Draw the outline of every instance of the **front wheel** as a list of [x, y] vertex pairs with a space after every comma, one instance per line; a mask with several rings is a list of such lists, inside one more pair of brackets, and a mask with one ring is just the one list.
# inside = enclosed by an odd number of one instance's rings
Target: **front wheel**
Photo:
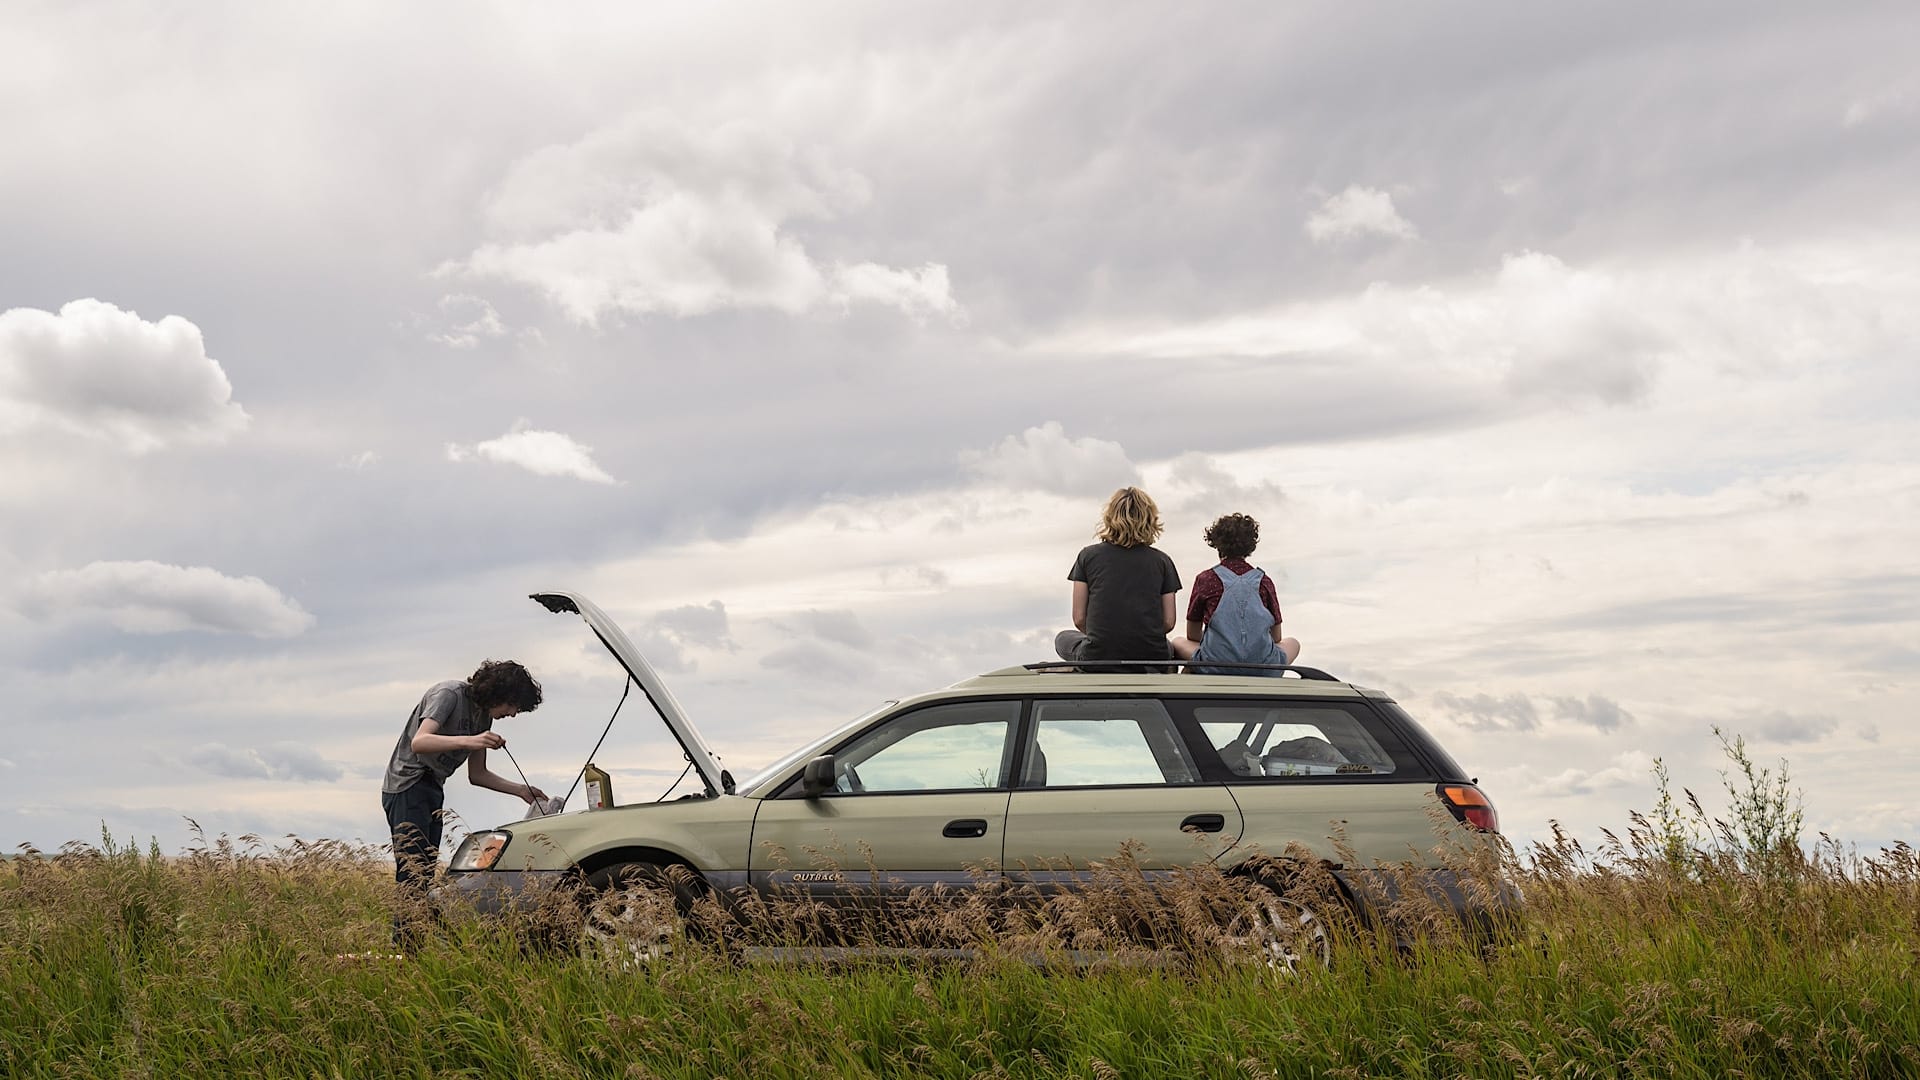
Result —
[[598, 869], [586, 877], [579, 944], [582, 956], [625, 969], [661, 963], [684, 946], [687, 939], [687, 915], [693, 899], [692, 883], [679, 874], [648, 862], [625, 862]]

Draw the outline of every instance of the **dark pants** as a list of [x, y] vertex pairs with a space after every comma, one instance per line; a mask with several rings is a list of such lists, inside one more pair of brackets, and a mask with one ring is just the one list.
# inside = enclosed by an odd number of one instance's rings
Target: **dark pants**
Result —
[[394, 919], [394, 945], [400, 948], [417, 948], [422, 924], [431, 914], [427, 893], [438, 868], [438, 856], [442, 835], [441, 809], [444, 802], [444, 788], [429, 780], [422, 780], [400, 792], [381, 794], [391, 833], [399, 906]]
[[[1077, 662], [1089, 659], [1086, 655], [1089, 638], [1085, 633], [1074, 629], [1060, 631], [1055, 637], [1056, 652], [1062, 660]], [[1092, 673], [1136, 672], [1141, 673], [1171, 673], [1173, 668], [1141, 667], [1130, 668], [1092, 663], [1081, 664], [1080, 671]], [[1161, 655], [1132, 657], [1126, 659], [1171, 659], [1170, 651], [1163, 650]], [[1107, 656], [1097, 659], [1115, 659]]]

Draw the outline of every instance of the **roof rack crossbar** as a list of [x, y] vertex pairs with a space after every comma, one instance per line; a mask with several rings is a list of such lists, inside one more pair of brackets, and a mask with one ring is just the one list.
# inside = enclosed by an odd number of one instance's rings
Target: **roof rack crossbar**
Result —
[[1080, 672], [1084, 667], [1142, 669], [1140, 673], [1151, 674], [1163, 673], [1167, 668], [1187, 668], [1198, 666], [1214, 669], [1234, 669], [1234, 673], [1292, 672], [1305, 680], [1340, 682], [1338, 678], [1320, 669], [1298, 665], [1169, 659], [1155, 660], [1046, 661], [1022, 665], [1025, 670], [1037, 672]]

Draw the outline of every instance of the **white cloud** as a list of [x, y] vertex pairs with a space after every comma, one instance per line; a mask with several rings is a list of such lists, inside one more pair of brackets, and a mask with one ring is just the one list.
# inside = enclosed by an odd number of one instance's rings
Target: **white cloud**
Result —
[[1792, 714], [1777, 709], [1753, 714], [1726, 726], [1732, 732], [1783, 743], [1810, 742], [1824, 738], [1839, 729], [1839, 721], [1831, 715], [1817, 714]]
[[183, 317], [168, 315], [155, 323], [91, 297], [69, 302], [56, 314], [28, 307], [0, 312], [0, 430], [52, 429], [110, 441], [133, 453], [143, 453], [174, 442], [219, 442], [247, 427], [249, 416], [231, 397], [231, 387], [220, 364], [207, 356], [199, 327]]
[[439, 312], [446, 322], [444, 327], [428, 335], [428, 340], [453, 348], [466, 350], [476, 348], [482, 339], [498, 338], [506, 334], [507, 328], [492, 305], [484, 299], [466, 294], [450, 294], [442, 297], [438, 304]]
[[693, 316], [730, 308], [767, 308], [792, 314], [857, 302], [894, 307], [916, 316], [957, 313], [945, 265], [928, 263], [916, 270], [896, 269], [868, 261], [824, 266], [788, 227], [795, 219], [830, 220], [868, 201], [871, 188], [861, 174], [837, 168], [752, 125], [735, 123], [701, 131], [669, 117], [647, 114], [593, 133], [572, 144], [547, 147], [516, 162], [486, 208], [487, 221], [496, 238], [439, 272], [518, 282], [542, 292], [574, 320], [589, 325], [610, 314]]
[[926, 565], [915, 565], [906, 567], [883, 567], [880, 573], [880, 581], [889, 588], [920, 591], [938, 591], [948, 587], [952, 577], [938, 567]]
[[864, 674], [869, 666], [863, 653], [851, 652], [843, 647], [810, 640], [802, 640], [770, 650], [759, 661], [761, 668], [790, 671], [808, 680], [831, 682], [849, 682]]
[[362, 471], [377, 465], [380, 459], [377, 452], [370, 450], [363, 450], [349, 456], [339, 462], [339, 467], [355, 471]]
[[1119, 443], [1089, 437], [1077, 439], [1068, 437], [1059, 421], [1049, 421], [1038, 427], [1030, 427], [1018, 436], [1009, 436], [987, 451], [962, 451], [960, 464], [980, 479], [1006, 488], [1041, 491], [1055, 494], [1092, 496], [1109, 494], [1116, 488], [1140, 483], [1140, 472]]
[[1458, 384], [1476, 384], [1511, 396], [1565, 403], [1590, 399], [1614, 404], [1644, 401], [1661, 373], [1677, 365], [1759, 374], [1832, 365], [1847, 358], [1909, 348], [1920, 328], [1920, 281], [1910, 246], [1770, 250], [1744, 244], [1730, 251], [1625, 265], [1573, 266], [1550, 254], [1528, 251], [1505, 255], [1494, 273], [1443, 284], [1410, 287], [1378, 282], [1355, 294], [1191, 324], [1137, 329], [1090, 328], [1033, 344], [1034, 352], [1121, 353], [1167, 359], [1260, 356], [1333, 357], [1443, 373]]
[[1576, 766], [1567, 768], [1556, 774], [1537, 778], [1526, 785], [1531, 794], [1542, 797], [1589, 796], [1599, 791], [1652, 784], [1653, 756], [1638, 750], [1624, 752], [1612, 758], [1609, 764], [1597, 769], [1584, 769]]
[[1240, 477], [1233, 474], [1208, 455], [1190, 451], [1169, 462], [1169, 479], [1177, 489], [1186, 492], [1177, 504], [1182, 510], [1212, 516], [1233, 512], [1248, 513], [1258, 517], [1258, 512], [1285, 502], [1285, 493], [1279, 485], [1260, 477]]
[[703, 604], [687, 604], [663, 611], [629, 629], [635, 644], [654, 666], [665, 672], [691, 674], [699, 669], [692, 655], [696, 650], [735, 652], [740, 646], [731, 636], [728, 616], [724, 603], [714, 600]]
[[1843, 113], [1841, 121], [1843, 128], [1854, 129], [1892, 117], [1904, 121], [1910, 121], [1911, 106], [1916, 95], [1908, 90], [1896, 87], [1871, 95], [1850, 101]]
[[1529, 698], [1522, 693], [1511, 693], [1500, 699], [1481, 691], [1465, 697], [1441, 690], [1433, 695], [1434, 704], [1454, 717], [1462, 726], [1479, 731], [1533, 731], [1539, 727], [1537, 710]]
[[874, 636], [861, 622], [857, 615], [849, 610], [810, 610], [799, 614], [795, 631], [802, 637], [864, 651], [874, 644]]
[[514, 465], [541, 476], [564, 476], [601, 484], [612, 484], [617, 482], [596, 464], [591, 455], [591, 448], [562, 433], [528, 428], [523, 421], [507, 434], [471, 445], [447, 444], [447, 455], [450, 461], [461, 462], [476, 457], [497, 463]]
[[854, 300], [894, 307], [917, 318], [936, 314], [954, 316], [959, 314], [959, 307], [952, 298], [947, 267], [929, 263], [916, 270], [894, 269], [867, 261], [851, 266], [838, 266], [833, 271], [831, 289], [837, 301], [843, 305]]
[[209, 742], [196, 748], [187, 755], [188, 762], [214, 775], [237, 779], [286, 780], [332, 783], [345, 776], [345, 768], [309, 747], [293, 743], [279, 743], [263, 747], [243, 747]]
[[630, 630], [630, 639], [652, 666], [663, 672], [675, 674], [689, 674], [697, 670], [697, 665], [689, 655], [681, 637], [657, 627], [644, 626]]
[[99, 616], [126, 633], [154, 634], [193, 630], [274, 638], [298, 636], [314, 624], [314, 617], [293, 600], [257, 577], [233, 578], [208, 567], [186, 567], [150, 561], [100, 561], [76, 569], [46, 572], [29, 580], [22, 594], [21, 610], [30, 617]]
[[719, 643], [729, 641], [729, 621], [725, 606], [718, 599], [704, 604], [683, 605], [658, 614], [654, 621], [664, 629], [686, 640]]
[[1558, 718], [1588, 725], [1602, 732], [1612, 731], [1633, 723], [1633, 715], [1613, 700], [1596, 693], [1590, 693], [1584, 700], [1569, 696], [1553, 696], [1552, 701]]
[[1398, 213], [1388, 192], [1352, 184], [1343, 191], [1330, 197], [1305, 222], [1304, 229], [1315, 243], [1323, 244], [1362, 236], [1371, 235], [1410, 240], [1418, 235], [1415, 227]]

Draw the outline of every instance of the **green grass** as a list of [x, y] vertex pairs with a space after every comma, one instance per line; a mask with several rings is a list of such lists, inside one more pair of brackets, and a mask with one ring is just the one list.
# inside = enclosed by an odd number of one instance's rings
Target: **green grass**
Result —
[[[1710, 845], [1677, 858], [1649, 830], [1592, 857], [1567, 840], [1506, 861], [1529, 895], [1518, 940], [1487, 954], [1410, 907], [1392, 933], [1345, 933], [1333, 969], [1281, 980], [1262, 967], [1221, 961], [1189, 927], [1190, 963], [1081, 972], [994, 958], [963, 962], [781, 967], [736, 964], [698, 945], [638, 973], [526, 947], [518, 928], [461, 919], [407, 961], [335, 958], [385, 944], [389, 871], [377, 852], [324, 843], [264, 849], [218, 841], [186, 856], [72, 845], [60, 856], [16, 858], [0, 870], [0, 1072], [9, 1077], [208, 1076], [790, 1077], [835, 1076], [1414, 1076], [1920, 1076], [1920, 865], [1905, 846], [1860, 860], [1831, 845], [1762, 863]], [[1016, 943], [1082, 943], [1140, 897], [1121, 881], [1095, 882], [1095, 897], [1054, 903], [1010, 930]], [[1408, 952], [1394, 940], [1428, 926]], [[1221, 888], [1202, 873], [1188, 887]]]
[[[1690, 792], [1675, 800], [1661, 767], [1657, 809], [1593, 854], [1563, 835], [1520, 854], [1447, 835], [1433, 852], [1479, 890], [1512, 880], [1528, 897], [1518, 924], [1500, 946], [1488, 950], [1412, 889], [1370, 926], [1333, 920], [1336, 964], [1286, 979], [1246, 958], [1221, 931], [1259, 893], [1205, 865], [1156, 890], [1144, 888], [1127, 851], [1086, 875], [1084, 892], [1035, 902], [1011, 917], [974, 898], [920, 894], [881, 924], [851, 920], [799, 898], [756, 904], [753, 925], [781, 942], [828, 923], [843, 940], [973, 946], [979, 960], [769, 968], [736, 962], [741, 935], [709, 901], [695, 912], [718, 946], [682, 941], [671, 959], [634, 971], [528, 943], [580, 919], [571, 903], [492, 923], [454, 912], [446, 929], [405, 961], [379, 957], [389, 929], [389, 866], [379, 852], [331, 843], [204, 842], [184, 857], [73, 843], [52, 859], [31, 851], [0, 866], [0, 1066], [7, 1077], [206, 1076], [799, 1077], [803, 1076], [1920, 1077], [1920, 857], [1904, 844], [1861, 858], [1829, 838], [1802, 846], [1799, 801], [1785, 772], [1756, 767], [1740, 739], [1722, 736], [1731, 822], [1711, 819]], [[1091, 970], [1029, 963], [1096, 947], [1135, 962]], [[1295, 896], [1318, 907], [1328, 881], [1295, 880]], [[641, 911], [672, 907], [664, 892], [629, 897]]]

